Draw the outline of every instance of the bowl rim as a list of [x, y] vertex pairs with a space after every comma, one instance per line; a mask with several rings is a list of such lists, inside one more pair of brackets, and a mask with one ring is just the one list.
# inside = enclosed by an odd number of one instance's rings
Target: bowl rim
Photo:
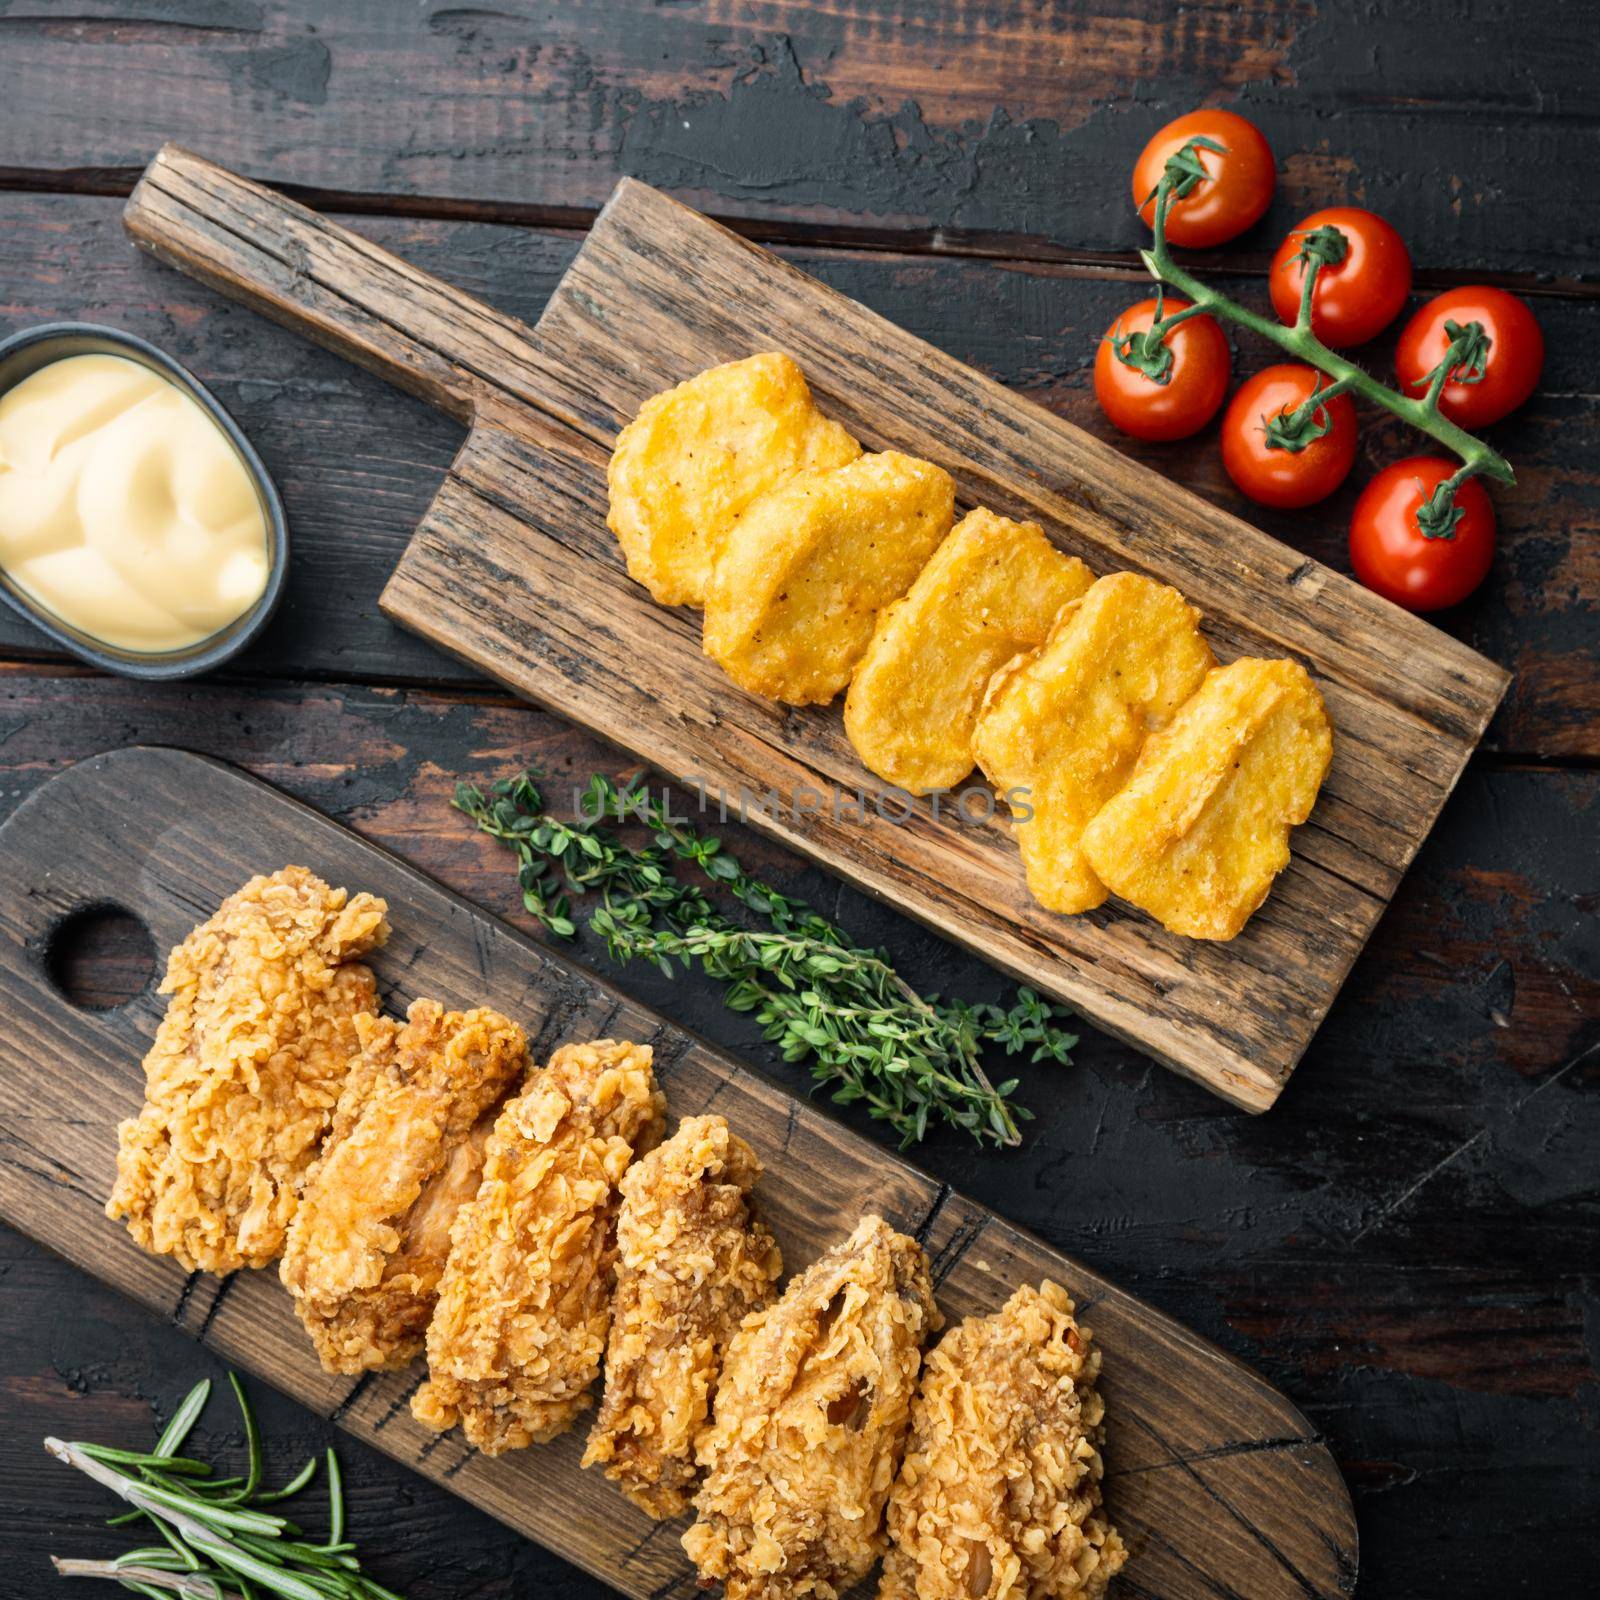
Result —
[[[78, 349], [71, 354], [128, 354], [163, 373], [201, 405], [230, 441], [251, 476], [266, 513], [269, 561], [266, 586], [253, 606], [221, 631], [185, 649], [162, 654], [125, 652], [96, 643], [42, 609], [17, 590], [0, 565], [0, 599], [53, 642], [94, 667], [125, 677], [146, 681], [166, 681], [200, 675], [235, 657], [258, 637], [273, 616], [283, 595], [289, 561], [288, 525], [279, 491], [262, 459], [232, 415], [209, 389], [177, 359], [141, 336], [102, 324], [68, 320], [35, 325], [0, 339], [0, 365], [32, 346], [67, 340], [99, 342], [102, 350]], [[14, 382], [19, 382], [63, 356], [43, 359]], [[16, 385], [0, 377], [0, 396]]]

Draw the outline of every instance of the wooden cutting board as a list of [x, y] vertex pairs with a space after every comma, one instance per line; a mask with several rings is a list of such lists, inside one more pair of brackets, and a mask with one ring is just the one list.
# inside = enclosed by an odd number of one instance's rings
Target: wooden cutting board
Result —
[[1330, 1454], [1298, 1411], [1259, 1376], [1169, 1319], [642, 1007], [316, 812], [226, 765], [178, 751], [134, 748], [87, 760], [44, 785], [0, 829], [0, 1218], [194, 1334], [205, 1346], [638, 1600], [688, 1599], [696, 1585], [678, 1542], [684, 1523], [655, 1526], [594, 1473], [578, 1470], [584, 1432], [491, 1461], [412, 1422], [407, 1405], [422, 1371], [349, 1378], [323, 1374], [272, 1270], [216, 1280], [140, 1252], [101, 1210], [113, 1180], [117, 1121], [136, 1113], [142, 1098], [141, 1062], [163, 1010], [153, 982], [127, 1006], [103, 1011], [76, 1009], [51, 981], [50, 951], [80, 913], [110, 904], [140, 919], [163, 954], [253, 873], [292, 862], [388, 901], [394, 934], [374, 960], [385, 1005], [396, 1011], [423, 994], [455, 1007], [491, 1003], [525, 1025], [538, 1061], [563, 1041], [612, 1036], [651, 1042], [673, 1118], [714, 1108], [755, 1147], [767, 1167], [757, 1197], [792, 1270], [806, 1265], [871, 1209], [925, 1241], [946, 1317], [995, 1310], [1015, 1285], [1049, 1276], [1068, 1286], [1104, 1348], [1109, 1509], [1133, 1551], [1124, 1593], [1167, 1599], [1309, 1600], [1353, 1592], [1358, 1545], [1350, 1499]]
[[[584, 723], [673, 778], [744, 807], [751, 822], [1242, 1106], [1260, 1111], [1274, 1102], [1462, 770], [1509, 682], [1507, 673], [1435, 629], [1255, 530], [647, 186], [622, 182], [532, 331], [276, 194], [169, 146], [152, 162], [125, 212], [133, 237], [162, 258], [342, 352], [471, 424], [466, 443], [382, 597], [384, 611], [538, 703]], [[845, 739], [837, 707], [796, 710], [743, 694], [700, 651], [698, 613], [658, 606], [628, 578], [605, 521], [608, 446], [644, 397], [709, 365], [777, 346], [800, 360], [823, 407], [868, 444], [927, 456], [955, 474], [960, 502], [1035, 520], [1098, 573], [1132, 568], [1174, 584], [1202, 609], [1218, 655], [1293, 655], [1317, 677], [1337, 732], [1334, 765], [1312, 820], [1295, 834], [1293, 862], [1242, 936], [1224, 945], [1183, 940], [1117, 901], [1081, 917], [1053, 915], [1028, 896], [1008, 820], [984, 819], [981, 795], [963, 817], [885, 789], [864, 770]]]

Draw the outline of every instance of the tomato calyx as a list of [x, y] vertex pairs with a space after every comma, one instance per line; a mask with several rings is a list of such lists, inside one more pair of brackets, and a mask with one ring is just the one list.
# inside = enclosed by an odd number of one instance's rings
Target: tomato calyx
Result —
[[[1415, 513], [1418, 529], [1426, 540], [1452, 540], [1465, 513], [1456, 498], [1459, 487], [1475, 474], [1470, 468], [1464, 467], [1438, 484], [1431, 494], [1427, 494]], [[1426, 485], [1418, 478], [1417, 483], [1419, 491], [1426, 493]]]
[[[1208, 136], [1198, 135], [1187, 142], [1166, 161], [1163, 170], [1164, 180], [1170, 180], [1170, 194], [1174, 200], [1185, 199], [1202, 182], [1209, 180], [1211, 176], [1200, 159], [1199, 151], [1205, 150], [1221, 155], [1228, 154], [1228, 147]], [[1142, 210], [1161, 192], [1159, 183], [1146, 197], [1138, 209]]]
[[1330, 222], [1311, 230], [1300, 231], [1295, 235], [1301, 242], [1294, 258], [1310, 270], [1326, 265], [1336, 265], [1344, 261], [1349, 251], [1349, 241], [1344, 232]]
[[1336, 396], [1346, 392], [1351, 386], [1346, 380], [1323, 383], [1303, 402], [1292, 410], [1286, 408], [1271, 416], [1262, 415], [1267, 448], [1298, 454], [1331, 431], [1334, 422], [1327, 403]]
[[1429, 408], [1435, 407], [1446, 384], [1452, 382], [1464, 385], [1480, 384], [1487, 375], [1487, 363], [1492, 340], [1480, 322], [1473, 320], [1464, 325], [1448, 318], [1444, 325], [1446, 335], [1451, 341], [1445, 355], [1428, 375], [1428, 387], [1422, 403]]
[[1105, 337], [1118, 361], [1141, 374], [1154, 384], [1164, 386], [1170, 382], [1173, 364], [1173, 356], [1163, 337], [1164, 330], [1158, 317], [1149, 329], [1140, 332], [1123, 333], [1120, 318], [1114, 330]]
[[1190, 318], [1202, 314], [1202, 308], [1191, 305], [1169, 315], [1164, 314], [1164, 286], [1158, 283], [1155, 315], [1149, 328], [1139, 332], [1123, 333], [1121, 318], [1105, 337], [1118, 361], [1141, 374], [1154, 384], [1165, 386], [1171, 379], [1175, 357], [1165, 339], [1168, 332]]

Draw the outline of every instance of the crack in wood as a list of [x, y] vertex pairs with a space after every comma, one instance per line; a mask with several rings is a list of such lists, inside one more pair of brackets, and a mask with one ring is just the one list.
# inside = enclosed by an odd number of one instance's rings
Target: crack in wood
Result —
[[964, 1223], [941, 1250], [930, 1266], [930, 1277], [935, 1288], [940, 1288], [949, 1276], [994, 1219], [992, 1214], [986, 1212]]
[[368, 1371], [361, 1374], [350, 1387], [344, 1396], [328, 1414], [328, 1420], [335, 1425], [341, 1425], [343, 1420], [358, 1400], [377, 1379], [378, 1374], [372, 1371]]
[[927, 1212], [922, 1220], [912, 1231], [912, 1235], [920, 1245], [926, 1247], [929, 1234], [938, 1216], [953, 1193], [952, 1185], [945, 1181], [940, 1186]]
[[380, 1432], [389, 1425], [400, 1412], [406, 1409], [413, 1398], [427, 1380], [427, 1373], [425, 1369], [415, 1375], [409, 1385], [391, 1403], [382, 1415], [373, 1424], [373, 1432]]
[[1160, 1471], [1244, 1455], [1297, 1448], [1324, 1448], [1327, 1442], [1318, 1435], [1296, 1436], [1250, 1441], [1236, 1441], [1175, 1458], [1107, 1472], [1104, 1480], [1128, 1478]]
[[220, 1282], [215, 1295], [206, 1310], [200, 1326], [195, 1335], [198, 1342], [204, 1344], [210, 1329], [223, 1303], [237, 1280], [237, 1274], [223, 1278]]
[[197, 1283], [201, 1280], [202, 1274], [197, 1270], [189, 1273], [182, 1286], [175, 1304], [169, 1316], [169, 1320], [173, 1326], [181, 1326], [183, 1315]]

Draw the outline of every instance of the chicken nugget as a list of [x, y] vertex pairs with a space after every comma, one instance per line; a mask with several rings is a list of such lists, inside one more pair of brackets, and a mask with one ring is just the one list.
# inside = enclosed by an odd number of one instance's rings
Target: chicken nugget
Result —
[[1308, 819], [1332, 759], [1332, 733], [1320, 694], [1303, 667], [1293, 661], [1242, 659], [1213, 671], [1167, 728], [1150, 739], [1127, 786], [1093, 819], [1083, 835], [1083, 848], [1093, 870], [1112, 891], [1146, 911], [1170, 930], [1197, 939], [1231, 940], [1265, 899], [1274, 879], [1290, 859], [1289, 830]]
[[604, 1396], [582, 1465], [600, 1464], [628, 1498], [658, 1520], [677, 1516], [687, 1508], [696, 1475], [695, 1446], [705, 1430], [725, 1349], [747, 1314], [771, 1302], [783, 1262], [771, 1232], [751, 1216], [749, 1192], [761, 1175], [761, 1162], [719, 1115], [686, 1118], [671, 1138], [631, 1167], [620, 1183], [623, 1197], [617, 1227], [617, 1284], [606, 1360]]
[[877, 1600], [1097, 1600], [1128, 1554], [1104, 1515], [1100, 1484], [1104, 1405], [1095, 1387], [1102, 1359], [1089, 1330], [1075, 1322], [1073, 1301], [1060, 1286], [1046, 1279], [1039, 1288], [1022, 1287], [993, 1315], [967, 1318], [945, 1335], [926, 1360], [912, 1415], [912, 1437], [889, 1503], [887, 1523], [892, 1543], [884, 1564]]
[[617, 439], [608, 472], [610, 499], [608, 524], [623, 548], [630, 575], [663, 604], [704, 604], [714, 563], [730, 526], [754, 500], [801, 470], [826, 470], [859, 457], [861, 447], [842, 426], [818, 412], [801, 369], [787, 354], [768, 352], [715, 367], [647, 400]]
[[1082, 853], [1082, 830], [1131, 774], [1148, 733], [1164, 725], [1199, 686], [1215, 660], [1199, 632], [1200, 615], [1175, 589], [1134, 574], [1120, 573], [1101, 579], [1062, 612], [1043, 646], [1003, 667], [992, 680], [974, 732], [974, 752], [980, 766], [1010, 805], [1030, 891], [1047, 909], [1074, 914], [1102, 904], [1108, 893]]
[[709, 1473], [695, 1503], [699, 1518], [682, 1539], [705, 1587], [721, 1581], [728, 1600], [784, 1600], [811, 1595], [833, 1600], [865, 1576], [886, 1545], [881, 1521], [908, 1429], [922, 1343], [939, 1325], [926, 1255], [916, 1240], [894, 1231], [880, 1216], [867, 1216], [850, 1236], [792, 1281], [779, 1302], [748, 1317], [728, 1348], [715, 1405], [715, 1422], [699, 1449]]
[[880, 610], [905, 592], [952, 526], [955, 488], [949, 474], [933, 464], [894, 452], [868, 455], [832, 471], [802, 473], [753, 504], [730, 531], [714, 571], [705, 609], [704, 648], [742, 688], [792, 704], [826, 703], [844, 688], [869, 642]]
[[449, 1229], [456, 1209], [476, 1192], [495, 1106], [527, 1066], [523, 1030], [487, 1007], [460, 1013], [421, 998], [410, 1006], [406, 1024], [368, 1014], [355, 1019], [362, 1053], [350, 1070], [327, 1141], [307, 1174], [298, 1210], [290, 1227], [279, 1273], [327, 1371], [349, 1373], [405, 1366], [420, 1352], [449, 1249]]
[[1094, 579], [1083, 562], [1058, 550], [1035, 522], [1016, 522], [979, 507], [966, 516], [941, 544], [904, 597], [881, 612], [874, 635], [851, 680], [844, 711], [845, 730], [862, 761], [875, 775], [916, 795], [953, 787], [973, 769], [972, 732], [989, 678], [1011, 658], [1042, 643], [1061, 608], [1087, 591]]

